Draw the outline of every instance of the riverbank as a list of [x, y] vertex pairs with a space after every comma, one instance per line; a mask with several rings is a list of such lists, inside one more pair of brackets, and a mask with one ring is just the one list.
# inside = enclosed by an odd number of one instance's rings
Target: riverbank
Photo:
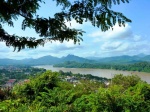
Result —
[[70, 68], [58, 67], [54, 67], [51, 65], [41, 65], [37, 66], [32, 66], [38, 68], [43, 68], [47, 70], [50, 70], [54, 72], [57, 72], [61, 70], [64, 72], [70, 72], [70, 71], [75, 74], [77, 73], [84, 74], [90, 74], [96, 76], [108, 78], [112, 78], [115, 77], [113, 76], [117, 74], [130, 75], [137, 75], [143, 80], [149, 83], [150, 83], [150, 73], [141, 72], [133, 71], [122, 71], [118, 70], [104, 69], [95, 69], [91, 68], [93, 69], [89, 68]]

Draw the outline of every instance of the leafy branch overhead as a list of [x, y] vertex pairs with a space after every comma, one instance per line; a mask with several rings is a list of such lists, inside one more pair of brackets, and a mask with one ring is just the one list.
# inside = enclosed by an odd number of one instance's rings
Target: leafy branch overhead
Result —
[[[44, 0], [0, 0], [0, 41], [1, 41], [5, 42], [7, 46], [12, 46], [19, 51], [27, 47], [28, 48], [35, 48], [39, 45], [43, 45], [48, 41], [52, 42], [53, 41], [58, 41], [63, 42], [64, 40], [69, 41], [69, 40], [73, 40], [75, 44], [81, 42], [79, 41], [82, 41], [81, 35], [85, 32], [80, 29], [74, 29], [66, 26], [66, 21], [69, 22], [72, 20], [76, 20], [77, 23], [82, 24], [85, 22], [89, 21], [94, 26], [99, 28], [103, 31], [106, 31], [111, 28], [117, 23], [121, 26], [125, 26], [126, 21], [127, 22], [131, 22], [131, 20], [124, 16], [122, 13], [111, 10], [111, 6], [114, 5], [118, 5], [121, 3], [119, 2], [125, 3], [129, 3], [129, 0], [85, 0], [75, 1], [72, 3], [68, 0], [54, 0], [52, 1], [56, 1], [56, 5], [60, 5], [64, 7], [63, 8], [61, 12], [55, 13], [53, 19], [52, 17], [46, 18], [38, 17], [40, 16], [36, 13], [39, 8], [41, 3], [45, 3]], [[37, 37], [22, 37], [15, 35], [11, 35], [7, 33], [3, 27], [4, 23], [12, 27], [14, 26], [13, 20], [17, 21], [20, 16], [24, 18], [22, 22], [22, 30], [25, 30], [27, 27], [35, 30], [38, 35], [39, 33], [40, 39]]]

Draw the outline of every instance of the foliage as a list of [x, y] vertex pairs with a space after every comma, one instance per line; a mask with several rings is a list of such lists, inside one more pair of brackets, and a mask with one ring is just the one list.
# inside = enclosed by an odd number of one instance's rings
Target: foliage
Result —
[[84, 95], [80, 98], [77, 99], [74, 103], [74, 108], [76, 112], [81, 112], [85, 111], [90, 112], [134, 112], [145, 112], [150, 111], [149, 101], [146, 101], [144, 95], [145, 93], [142, 92], [143, 88], [146, 88], [144, 87], [148, 85], [144, 83], [138, 83], [136, 86], [132, 87], [130, 87], [124, 90], [124, 89], [122, 86], [118, 85], [110, 86], [110, 87], [106, 89], [107, 88], [100, 88], [98, 92], [94, 94], [95, 93], [88, 95]]
[[58, 78], [57, 77], [57, 73], [52, 73], [51, 71], [47, 71], [41, 75], [38, 75], [32, 78], [31, 78], [29, 83], [26, 83], [21, 86], [20, 85], [16, 85], [16, 88], [15, 86], [14, 91], [17, 91], [18, 96], [23, 97], [21, 96], [25, 96], [25, 97], [30, 99], [31, 100], [35, 99], [36, 96], [39, 95], [40, 92], [44, 92], [46, 90], [43, 88], [54, 89], [52, 88], [57, 86], [57, 82]]
[[[1, 101], [0, 104], [0, 111], [3, 112], [19, 112], [23, 111], [30, 112], [32, 111], [37, 112], [149, 112], [150, 110], [150, 96], [149, 98], [150, 90], [150, 85], [145, 82], [141, 81], [137, 76], [129, 76], [117, 75], [112, 79], [112, 83], [108, 86], [107, 87], [103, 87], [100, 83], [96, 83], [86, 80], [87, 81], [82, 81], [75, 86], [71, 83], [65, 81], [61, 81], [58, 77], [59, 73], [48, 71], [32, 79], [31, 81], [26, 84], [20, 85], [19, 88], [16, 84], [12, 92], [16, 93], [13, 95], [17, 97], [10, 97], [9, 99]], [[34, 94], [32, 94], [32, 97], [29, 97], [29, 93], [28, 95], [27, 92], [29, 88], [33, 90]], [[53, 84], [53, 86], [49, 86], [49, 84]], [[123, 80], [123, 83], [120, 82]]]
[[94, 63], [81, 63], [73, 61], [68, 61], [63, 63], [57, 64], [55, 64], [54, 67], [59, 67], [74, 68], [93, 68], [108, 69], [122, 70], [125, 71], [133, 71], [146, 72], [150, 72], [150, 63], [148, 62], [142, 62], [131, 64], [125, 64], [127, 65], [121, 64], [110, 64]]
[[0, 89], [0, 100], [3, 100], [5, 98], [5, 94], [3, 90]]
[[135, 75], [128, 76], [124, 76], [121, 74], [119, 75], [115, 75], [113, 79], [112, 77], [112, 84], [116, 85], [120, 85], [124, 87], [125, 88], [133, 87], [134, 86], [139, 82], [142, 80], [137, 76]]
[[[124, 16], [122, 13], [111, 10], [111, 5], [115, 4], [119, 5], [121, 1], [123, 3], [127, 3], [130, 1], [128, 0], [87, 0], [75, 1], [72, 3], [68, 0], [55, 0], [57, 5], [59, 5], [63, 7], [61, 12], [55, 13], [53, 18], [51, 17], [46, 18], [40, 17], [37, 13], [37, 11], [42, 3], [44, 3], [44, 0], [31, 0], [33, 1], [27, 0], [1, 0], [0, 3], [0, 41], [4, 41], [5, 42], [7, 46], [12, 46], [19, 51], [25, 48], [26, 47], [31, 48], [35, 48], [39, 45], [43, 45], [48, 41], [54, 41], [59, 40], [57, 41], [63, 42], [65, 39], [66, 41], [73, 40], [75, 44], [76, 43], [80, 43], [83, 32], [82, 30], [74, 29], [72, 29], [66, 26], [66, 21], [69, 22], [73, 19], [76, 20], [77, 23], [82, 24], [85, 22], [90, 21], [93, 26], [100, 27], [102, 31], [105, 31], [112, 27], [117, 23], [121, 26], [125, 26], [126, 21], [127, 22], [131, 22], [131, 20]], [[38, 39], [35, 37], [26, 37], [15, 35], [11, 35], [7, 33], [3, 27], [3, 24], [7, 24], [11, 27], [15, 26], [14, 25], [13, 21], [17, 21], [21, 16], [23, 18], [22, 25], [22, 30], [25, 30], [26, 28], [30, 28], [34, 29], [37, 34], [42, 38]]]

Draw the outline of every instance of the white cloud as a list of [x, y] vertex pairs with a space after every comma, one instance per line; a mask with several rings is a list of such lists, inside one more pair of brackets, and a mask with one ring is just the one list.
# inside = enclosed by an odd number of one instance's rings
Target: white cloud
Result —
[[[48, 55], [52, 55], [55, 56], [60, 57], [66, 54], [66, 53], [69, 54], [77, 52], [75, 50], [81, 49], [85, 46], [77, 44], [76, 43], [75, 45], [73, 41], [68, 41], [70, 42], [63, 41], [65, 42], [61, 43], [58, 41], [54, 42], [51, 43], [49, 42], [44, 45], [44, 47], [42, 46], [40, 46], [35, 49], [24, 49], [19, 52], [15, 51], [16, 52], [12, 52], [15, 50], [11, 47], [12, 48], [6, 47], [6, 46], [4, 42], [0, 42], [1, 49], [0, 50], [0, 56], [1, 56], [0, 58], [9, 58], [13, 59], [17, 58], [15, 59], [31, 58], [37, 58]], [[69, 53], [70, 52], [72, 53]]]
[[134, 34], [130, 25], [126, 24], [126, 27], [119, 27], [118, 25], [114, 26], [114, 30], [109, 30], [105, 32], [102, 32], [96, 28], [91, 27], [88, 22], [82, 25], [78, 24], [77, 24], [75, 20], [71, 21], [71, 28], [83, 29], [87, 32], [83, 37], [84, 41], [80, 45], [76, 44], [76, 46], [73, 41], [65, 42], [61, 43], [57, 41], [51, 43], [49, 42], [44, 45], [44, 47], [40, 46], [35, 49], [26, 49], [22, 50], [19, 52], [13, 52], [13, 47], [9, 48], [5, 46], [5, 43], [0, 42], [1, 50], [0, 48], [0, 53], [1, 57], [0, 58], [14, 58], [18, 59], [29, 58], [38, 58], [43, 56], [50, 55], [60, 57], [64, 56], [68, 54], [72, 54], [84, 57], [90, 56], [101, 57], [109, 56], [126, 55], [132, 55], [136, 54], [141, 53], [149, 54], [150, 44], [149, 45], [150, 38], [149, 40], [147, 35], [147, 37], [142, 37], [142, 35], [138, 34]]
[[141, 37], [140, 35], [134, 35], [133, 39], [135, 40], [133, 41], [138, 41], [142, 38]]
[[122, 42], [116, 41], [117, 42], [112, 42], [108, 41], [110, 42], [106, 42], [101, 46], [101, 50], [111, 50], [116, 49], [122, 45]]
[[1, 46], [0, 51], [1, 52], [5, 53], [3, 52], [8, 52], [12, 49], [7, 49], [9, 48], [5, 46], [7, 45], [3, 42], [0, 42], [0, 48]]
[[142, 39], [141, 36], [138, 36], [138, 38], [135, 42], [136, 35], [134, 39], [134, 36], [133, 38], [129, 38], [125, 40], [110, 40], [106, 42], [102, 43], [101, 42], [100, 48], [101, 54], [103, 54], [105, 56], [111, 56], [126, 55], [133, 55], [141, 53], [149, 54], [149, 51], [150, 47], [149, 43], [146, 39]]
[[[148, 37], [146, 38], [139, 34], [134, 34], [130, 25], [126, 24], [126, 27], [120, 27], [117, 25], [115, 25], [113, 30], [111, 30], [111, 29], [105, 32], [103, 32], [99, 30], [90, 30], [93, 32], [89, 32], [88, 37], [90, 44], [91, 42], [91, 47], [93, 47], [93, 52], [100, 56], [107, 56], [128, 55], [132, 55], [140, 53], [142, 53], [142, 52], [147, 54], [149, 52], [148, 49], [149, 48], [150, 50], [150, 45], [147, 43]], [[144, 48], [146, 47], [147, 49]]]
[[123, 39], [131, 37], [132, 35], [131, 27], [130, 27], [127, 23], [125, 27], [120, 27], [117, 25], [114, 26], [113, 30], [111, 29], [107, 30], [109, 31], [103, 32], [101, 30], [97, 30], [87, 35], [90, 37], [93, 37], [94, 38], [94, 42], [106, 41], [112, 39]]
[[78, 28], [76, 29], [80, 28], [81, 30], [82, 24], [77, 23], [76, 20], [73, 20], [69, 22], [66, 21], [66, 22], [67, 27], [74, 28]]

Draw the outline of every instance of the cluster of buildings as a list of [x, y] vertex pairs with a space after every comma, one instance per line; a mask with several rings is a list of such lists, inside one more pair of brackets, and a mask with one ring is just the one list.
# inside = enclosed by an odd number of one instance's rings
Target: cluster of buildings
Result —
[[10, 79], [7, 81], [6, 82], [4, 85], [0, 85], [0, 88], [7, 88], [11, 89], [14, 85], [16, 81], [16, 79]]
[[18, 82], [17, 81], [16, 79], [10, 79], [7, 81], [6, 82], [4, 85], [0, 85], [0, 88], [5, 88], [12, 89], [15, 84], [17, 84], [22, 85], [22, 84], [30, 82], [30, 80], [29, 79], [25, 79]]
[[0, 66], [0, 70], [6, 70], [10, 72], [14, 72], [12, 71], [18, 72], [22, 72], [24, 70], [22, 68], [14, 66]]

